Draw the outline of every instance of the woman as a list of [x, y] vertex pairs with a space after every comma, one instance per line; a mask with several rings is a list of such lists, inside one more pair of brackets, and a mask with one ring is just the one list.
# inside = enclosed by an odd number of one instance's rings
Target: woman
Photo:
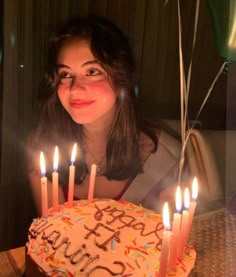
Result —
[[[59, 178], [60, 183], [59, 198], [61, 203], [67, 199], [68, 170], [72, 146], [76, 142], [79, 148], [75, 165], [76, 171], [74, 199], [86, 199], [88, 194], [90, 168], [94, 162], [97, 166], [97, 173], [94, 196], [96, 198], [103, 198], [124, 199], [137, 203], [141, 203], [149, 208], [156, 209], [158, 203], [157, 199], [174, 198], [173, 194], [164, 189], [172, 185], [177, 179], [179, 146], [177, 142], [169, 137], [171, 147], [160, 142], [165, 135], [148, 123], [140, 119], [136, 113], [134, 88], [135, 84], [135, 71], [133, 55], [127, 38], [114, 24], [103, 18], [93, 17], [71, 20], [50, 42], [48, 71], [41, 89], [45, 102], [37, 129], [32, 136], [29, 143], [30, 156], [29, 163], [29, 178], [37, 209], [40, 210], [40, 185], [39, 152], [43, 150], [47, 163], [47, 171], [50, 177], [54, 146], [58, 145], [60, 156]], [[167, 156], [166, 165], [163, 172], [159, 175], [158, 161], [163, 168], [163, 161]], [[51, 182], [48, 186], [49, 200], [51, 193]], [[146, 182], [149, 177], [150, 186], [146, 187]], [[151, 174], [148, 170], [153, 167]]]

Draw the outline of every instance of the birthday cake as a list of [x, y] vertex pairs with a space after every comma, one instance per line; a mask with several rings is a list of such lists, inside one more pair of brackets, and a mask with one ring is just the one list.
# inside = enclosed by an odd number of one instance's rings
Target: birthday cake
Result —
[[[96, 277], [117, 276], [128, 277], [159, 276], [160, 257], [163, 233], [163, 228], [161, 215], [155, 212], [133, 204], [128, 202], [103, 199], [95, 199], [92, 201], [84, 200], [76, 201], [71, 209], [67, 203], [61, 206], [59, 211], [55, 212], [49, 211], [48, 218], [38, 218], [34, 220], [29, 229], [28, 241], [26, 245], [26, 277], [61, 276], [81, 276]], [[191, 247], [187, 247], [185, 251], [183, 260], [177, 262], [176, 272], [168, 270], [166, 276], [188, 276], [194, 267], [196, 256], [196, 251]]]

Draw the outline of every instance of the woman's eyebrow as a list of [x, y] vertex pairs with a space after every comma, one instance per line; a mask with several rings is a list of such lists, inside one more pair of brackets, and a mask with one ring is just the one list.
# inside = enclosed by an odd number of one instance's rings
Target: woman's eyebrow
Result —
[[92, 61], [88, 61], [82, 64], [82, 67], [85, 66], [92, 64], [99, 64], [97, 60], [90, 60]]
[[[92, 61], [88, 61], [82, 64], [81, 67], [82, 67], [93, 64], [99, 64], [97, 60], [90, 60]], [[67, 68], [71, 68], [70, 67], [64, 64], [57, 64], [56, 66], [57, 70], [59, 68], [65, 68], [63, 67]]]
[[62, 64], [56, 64], [56, 68], [58, 69], [59, 68], [65, 68], [63, 67], [67, 68], [71, 68], [69, 66]]

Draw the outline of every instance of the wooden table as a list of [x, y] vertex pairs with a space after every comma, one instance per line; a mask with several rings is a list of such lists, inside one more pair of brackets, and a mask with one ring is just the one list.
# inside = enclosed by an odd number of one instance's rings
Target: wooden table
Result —
[[18, 276], [22, 277], [24, 273], [25, 267], [25, 249], [24, 247], [21, 247], [13, 249], [6, 251], [0, 252], [0, 277], [18, 277]]
[[[197, 253], [196, 265], [192, 274], [191, 277], [235, 277], [236, 275], [236, 265], [235, 261], [236, 257], [236, 217], [228, 213], [226, 209], [222, 208], [217, 210], [199, 215], [194, 218], [194, 220], [191, 232], [191, 239], [195, 245]], [[25, 253], [24, 247], [13, 249], [8, 251], [0, 252], [0, 277], [15, 277], [22, 276], [24, 271]]]

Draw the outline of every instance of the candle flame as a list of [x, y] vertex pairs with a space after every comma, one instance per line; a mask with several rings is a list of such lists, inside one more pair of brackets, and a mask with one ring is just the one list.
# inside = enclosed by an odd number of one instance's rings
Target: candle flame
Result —
[[43, 152], [41, 150], [40, 155], [40, 164], [41, 174], [44, 176], [46, 173], [46, 168], [44, 156]]
[[179, 213], [180, 212], [182, 207], [182, 203], [181, 190], [179, 185], [178, 184], [176, 191], [176, 199], [175, 197], [176, 203], [176, 209]]
[[186, 186], [184, 193], [184, 205], [186, 209], [188, 209], [190, 205], [190, 195], [189, 190]]
[[77, 148], [77, 144], [75, 143], [73, 147], [71, 158], [71, 163], [73, 164], [75, 161], [76, 154]]
[[58, 169], [59, 154], [58, 153], [58, 147], [56, 146], [54, 151], [54, 155], [53, 166], [54, 171], [57, 171]]
[[170, 228], [170, 219], [169, 212], [168, 203], [166, 202], [164, 203], [163, 212], [163, 224], [165, 228], [165, 229], [169, 230]]
[[198, 196], [198, 182], [196, 177], [194, 177], [192, 184], [192, 199], [196, 200]]

